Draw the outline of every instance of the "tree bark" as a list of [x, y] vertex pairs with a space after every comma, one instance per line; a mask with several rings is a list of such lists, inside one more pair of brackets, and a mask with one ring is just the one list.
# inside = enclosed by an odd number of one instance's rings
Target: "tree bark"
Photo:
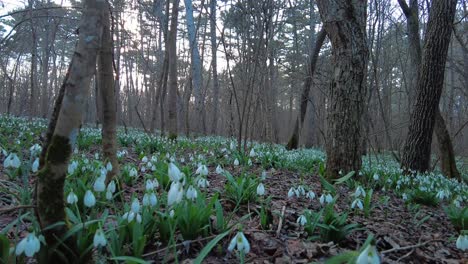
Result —
[[461, 175], [456, 167], [455, 156], [451, 139], [447, 130], [445, 122], [440, 112], [441, 111], [436, 111], [435, 122], [435, 132], [438, 142], [440, 151], [441, 159], [441, 167], [442, 173], [446, 176], [450, 178], [456, 178], [461, 180]]
[[98, 88], [100, 95], [102, 114], [102, 143], [103, 155], [107, 162], [111, 162], [112, 166], [112, 170], [106, 174], [106, 183], [108, 183], [119, 173], [119, 163], [116, 155], [117, 147], [116, 114], [116, 98], [113, 72], [112, 49], [112, 39], [110, 29], [110, 21], [109, 6], [106, 7], [103, 17], [103, 22], [102, 43], [98, 58]]
[[417, 171], [422, 172], [427, 171], [430, 167], [431, 144], [436, 114], [438, 107], [443, 86], [444, 78], [445, 66], [451, 35], [452, 27], [456, 6], [456, 0], [443, 0], [439, 1], [434, 1], [430, 11], [425, 43], [421, 65], [417, 89], [417, 94], [414, 108], [410, 116], [410, 124], [408, 134], [403, 151], [402, 167], [408, 171]]
[[177, 32], [178, 12], [179, 0], [173, 0], [172, 13], [170, 29], [168, 35], [168, 40], [169, 62], [169, 73], [168, 71], [169, 79], [168, 110], [168, 135], [169, 139], [176, 139], [178, 134], [177, 107], [177, 92], [178, 88], [177, 73], [177, 57], [176, 46]]
[[216, 134], [217, 130], [218, 122], [218, 116], [219, 94], [219, 81], [217, 71], [217, 53], [216, 30], [216, 0], [210, 0], [210, 36], [211, 44], [212, 58], [212, 62], [213, 88], [213, 107], [212, 111], [213, 111], [212, 121], [211, 134]]
[[329, 96], [327, 140], [326, 145], [327, 160], [326, 165], [326, 177], [335, 178], [339, 176], [339, 172], [360, 171], [362, 159], [362, 141], [363, 135], [362, 116], [365, 108], [366, 88], [366, 78], [368, 58], [368, 47], [366, 37], [366, 15], [367, 1], [319, 0], [317, 2], [325, 30], [332, 44], [332, 62], [334, 69]]
[[[43, 232], [49, 248], [59, 242], [67, 230], [63, 225], [50, 228], [53, 224], [65, 220], [63, 189], [68, 165], [71, 155], [73, 146], [76, 142], [80, 125], [82, 121], [82, 115], [88, 94], [91, 79], [95, 72], [97, 53], [101, 42], [102, 24], [102, 14], [104, 10], [104, 1], [92, 0], [86, 0], [79, 31], [79, 39], [71, 61], [69, 75], [63, 84], [65, 92], [55, 128], [45, 158], [45, 165], [38, 174], [37, 195], [38, 218], [42, 228], [50, 227]], [[67, 253], [61, 253], [47, 251], [49, 263], [59, 263], [63, 262], [60, 256], [68, 256], [68, 262], [75, 262], [77, 257]], [[64, 243], [73, 250], [72, 244], [75, 239], [71, 238]]]
[[310, 59], [307, 71], [307, 76], [304, 81], [304, 84], [301, 96], [301, 101], [300, 105], [299, 114], [296, 120], [293, 132], [289, 140], [287, 145], [287, 149], [297, 149], [299, 141], [301, 128], [303, 127], [304, 122], [307, 111], [307, 107], [309, 98], [310, 88], [312, 84], [314, 74], [320, 51], [326, 36], [326, 31], [323, 29], [318, 33], [312, 57]]

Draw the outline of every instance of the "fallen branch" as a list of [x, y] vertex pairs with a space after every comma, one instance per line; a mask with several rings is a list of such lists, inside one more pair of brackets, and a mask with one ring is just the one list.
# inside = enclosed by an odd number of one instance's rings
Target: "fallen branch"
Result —
[[20, 209], [31, 208], [36, 208], [36, 206], [32, 205], [20, 205], [18, 206], [11, 207], [7, 208], [4, 208], [0, 209], [0, 213], [5, 213], [16, 210]]
[[432, 242], [442, 242], [446, 240], [440, 239], [434, 239], [432, 240], [431, 240], [420, 243], [413, 245], [402, 247], [393, 248], [388, 250], [385, 250], [380, 252], [381, 254], [385, 254], [397, 251], [412, 249], [424, 246]]
[[279, 221], [278, 226], [276, 233], [276, 237], [280, 237], [279, 236], [281, 230], [284, 217], [286, 207], [285, 204], [282, 208], [282, 210]]

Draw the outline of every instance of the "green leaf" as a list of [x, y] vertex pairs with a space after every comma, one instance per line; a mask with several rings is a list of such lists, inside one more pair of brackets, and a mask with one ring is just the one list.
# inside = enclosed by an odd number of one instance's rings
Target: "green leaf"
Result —
[[359, 254], [358, 252], [354, 251], [348, 251], [333, 257], [329, 259], [324, 263], [327, 264], [336, 264], [349, 263], [353, 263]]
[[193, 263], [196, 264], [201, 264], [204, 259], [214, 247], [215, 246], [217, 245], [219, 241], [229, 234], [231, 230], [230, 230], [218, 235], [212, 240], [203, 248], [198, 256], [194, 261]]
[[143, 259], [130, 256], [118, 256], [116, 257], [110, 258], [110, 260], [124, 261], [126, 263], [136, 263], [145, 264], [149, 263], [149, 262]]
[[324, 177], [320, 175], [320, 181], [323, 187], [324, 188], [333, 194], [333, 196], [335, 195], [336, 191], [335, 187], [327, 181]]
[[354, 176], [355, 172], [356, 171], [352, 171], [350, 172], [344, 176], [338, 179], [334, 180], [334, 184], [341, 184], [347, 181], [348, 180], [353, 176]]
[[9, 258], [9, 255], [10, 243], [8, 239], [4, 234], [0, 234], [0, 262], [3, 263], [10, 263], [8, 262]]

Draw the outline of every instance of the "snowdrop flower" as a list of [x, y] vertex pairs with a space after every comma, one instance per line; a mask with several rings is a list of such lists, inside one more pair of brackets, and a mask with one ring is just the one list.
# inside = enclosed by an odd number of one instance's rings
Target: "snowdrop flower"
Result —
[[76, 169], [78, 166], [78, 162], [76, 161], [72, 161], [68, 166], [68, 174], [73, 174]]
[[252, 162], [250, 158], [249, 157], [248, 164], [250, 167], [252, 164]]
[[167, 201], [169, 206], [174, 205], [172, 204], [178, 203], [182, 200], [183, 196], [183, 192], [181, 183], [177, 182], [173, 182], [168, 193], [168, 196]]
[[331, 203], [333, 201], [333, 197], [329, 194], [322, 194], [319, 200], [322, 205], [326, 202], [327, 203]]
[[364, 189], [360, 186], [359, 185], [356, 189], [356, 190], [354, 194], [355, 197], [363, 196], [363, 198], [366, 194]]
[[436, 196], [439, 200], [443, 200], [444, 198], [445, 197], [446, 197], [444, 190], [440, 190], [436, 195]]
[[144, 197], [143, 198], [143, 205], [146, 206], [152, 206], [152, 207], [156, 205], [157, 203], [157, 198], [153, 191], [152, 193], [145, 193]]
[[189, 186], [186, 192], [186, 197], [191, 200], [193, 201], [194, 200], [197, 198], [197, 193], [196, 189], [192, 186]]
[[30, 152], [31, 156], [35, 156], [42, 151], [42, 147], [36, 143], [37, 144], [33, 144], [35, 145], [31, 146], [29, 150], [30, 150]]
[[403, 193], [402, 198], [404, 201], [408, 200], [408, 197], [406, 193]]
[[99, 158], [99, 153], [96, 152], [94, 156], [94, 157], [97, 161]]
[[199, 178], [197, 181], [197, 186], [200, 188], [205, 188], [209, 186], [210, 185], [208, 180], [204, 178]]
[[360, 210], [363, 210], [363, 205], [361, 199], [357, 198], [352, 202], [351, 208], [353, 209], [357, 206]]
[[297, 220], [297, 224], [298, 222], [301, 226], [305, 226], [303, 225], [307, 224], [307, 219], [304, 215], [300, 215]]
[[295, 192], [295, 188], [291, 187], [288, 192], [288, 198], [290, 198], [294, 196]]
[[255, 150], [252, 148], [249, 154], [250, 157], [255, 157], [256, 155]]
[[141, 220], [141, 215], [139, 214], [140, 213], [136, 214], [132, 211], [128, 212], [126, 212], [122, 217], [122, 218], [127, 220], [129, 224], [130, 223], [136, 218], [136, 221], [139, 223], [141, 223], [142, 219]]
[[129, 176], [132, 177], [136, 177], [138, 174], [137, 170], [135, 168], [131, 168], [129, 172]]
[[373, 178], [375, 181], [379, 180], [379, 176], [376, 172], [373, 176]]
[[299, 185], [296, 190], [297, 190], [298, 193], [295, 194], [299, 197], [301, 195], [305, 195], [305, 190], [303, 186], [301, 185]]
[[230, 149], [233, 150], [234, 150], [236, 146], [234, 142], [232, 140], [230, 143]]
[[222, 174], [223, 172], [223, 170], [219, 164], [216, 168], [216, 173], [218, 174]]
[[94, 194], [89, 190], [87, 190], [85, 194], [84, 201], [84, 205], [87, 207], [92, 207], [96, 204], [96, 200]]
[[146, 167], [144, 166], [143, 165], [140, 169], [141, 172], [144, 173], [146, 172]]
[[361, 252], [356, 261], [356, 264], [380, 264], [380, 261], [375, 245], [369, 245]]
[[261, 178], [263, 180], [265, 180], [267, 176], [267, 175], [266, 171], [262, 171]]
[[456, 243], [456, 247], [461, 250], [463, 251], [468, 250], [468, 235], [460, 235], [457, 240]]
[[174, 210], [170, 210], [169, 215], [172, 219], [173, 218], [175, 213], [174, 214]]
[[149, 178], [146, 182], [146, 186], [145, 187], [146, 191], [153, 191], [154, 189], [154, 184], [152, 180], [150, 179]]
[[16, 247], [15, 254], [18, 256], [24, 253], [27, 257], [32, 257], [35, 253], [39, 252], [40, 246], [40, 242], [38, 238], [36, 237], [34, 233], [29, 233], [26, 237], [21, 240]]
[[315, 194], [314, 192], [310, 190], [311, 191], [307, 192], [306, 197], [310, 199], [310, 200], [314, 199], [316, 195]]
[[100, 227], [96, 232], [93, 239], [93, 244], [95, 248], [102, 247], [106, 246], [107, 242], [103, 231]]
[[112, 171], [113, 167], [111, 163], [112, 162], [108, 162], [106, 165], [106, 169], [108, 172]]
[[236, 158], [234, 162], [234, 166], [239, 166], [239, 160]]
[[131, 211], [136, 214], [139, 213], [140, 209], [140, 204], [138, 199], [136, 198], [134, 198], [132, 203], [131, 206]]
[[107, 189], [107, 191], [113, 194], [116, 190], [116, 185], [114, 180], [113, 180], [108, 184]]
[[265, 194], [265, 188], [263, 184], [264, 183], [259, 183], [256, 190], [257, 194], [257, 195], [262, 196]]
[[208, 173], [208, 169], [205, 165], [201, 165], [197, 168], [196, 173], [197, 174], [198, 174], [202, 176], [207, 176], [209, 172]]
[[238, 232], [232, 239], [228, 247], [228, 250], [231, 251], [237, 246], [237, 250], [246, 254], [250, 252], [250, 245], [244, 234], [242, 232]]
[[181, 173], [178, 167], [171, 162], [168, 167], [168, 175], [171, 181], [176, 182], [174, 181], [178, 181], [182, 178]]
[[148, 161], [148, 159], [145, 155], [142, 159], [142, 163], [147, 163]]
[[105, 196], [107, 200], [112, 200], [113, 196], [113, 193], [108, 190], [106, 192], [106, 196]]
[[15, 153], [10, 153], [4, 161], [4, 165], [3, 163], [4, 168], [8, 168], [10, 167], [15, 168], [15, 169], [20, 167], [21, 163], [19, 158], [18, 157]]
[[98, 192], [102, 192], [106, 189], [105, 182], [105, 177], [100, 176], [100, 177], [97, 178], [93, 186], [94, 190], [94, 191]]
[[38, 171], [39, 165], [39, 158], [36, 158], [32, 165], [31, 169], [33, 173], [36, 173]]
[[78, 198], [76, 194], [72, 191], [68, 194], [67, 199], [67, 203], [70, 204], [75, 204], [78, 200]]

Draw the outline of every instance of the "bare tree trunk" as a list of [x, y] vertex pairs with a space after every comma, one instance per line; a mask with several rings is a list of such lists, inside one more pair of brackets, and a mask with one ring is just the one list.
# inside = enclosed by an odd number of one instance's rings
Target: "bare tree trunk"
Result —
[[[66, 221], [65, 216], [63, 190], [67, 169], [73, 146], [76, 142], [80, 125], [82, 121], [82, 115], [88, 94], [91, 79], [95, 72], [97, 53], [101, 42], [102, 24], [102, 14], [104, 10], [104, 1], [86, 0], [80, 27], [79, 39], [71, 61], [69, 75], [63, 84], [65, 93], [55, 129], [51, 138], [50, 144], [47, 149], [44, 168], [38, 173], [37, 196], [38, 217], [42, 228], [49, 228], [43, 232], [49, 248], [60, 242], [67, 230], [65, 226], [61, 225], [50, 228], [55, 222]], [[67, 256], [68, 262], [76, 262], [77, 256], [68, 252], [57, 253], [57, 250], [64, 250], [63, 246], [52, 252], [47, 252], [49, 263], [63, 263], [61, 256]], [[76, 254], [73, 244], [74, 238], [64, 241], [67, 248], [71, 248]]]
[[119, 165], [116, 153], [117, 149], [116, 112], [116, 101], [114, 79], [113, 72], [112, 49], [112, 39], [110, 29], [110, 22], [109, 5], [105, 10], [103, 17], [103, 27], [101, 48], [99, 52], [98, 63], [98, 88], [100, 93], [100, 97], [102, 110], [102, 146], [104, 158], [112, 164], [112, 170], [106, 174], [106, 183], [110, 182], [119, 172]]
[[218, 116], [219, 94], [219, 83], [217, 71], [217, 53], [216, 30], [216, 0], [210, 0], [210, 32], [211, 42], [212, 58], [212, 62], [213, 88], [213, 108], [211, 134], [216, 134], [217, 130], [218, 122]]
[[168, 135], [169, 139], [176, 139], [178, 134], [177, 107], [177, 92], [178, 88], [177, 75], [177, 56], [176, 47], [177, 32], [178, 12], [179, 0], [174, 0], [173, 3], [170, 30], [168, 34], [168, 40], [169, 62], [169, 77], [168, 112]]
[[328, 106], [328, 119], [326, 153], [327, 152], [326, 174], [328, 178], [335, 178], [339, 176], [339, 172], [359, 171], [362, 162], [363, 114], [365, 106], [366, 88], [366, 79], [368, 56], [368, 46], [366, 42], [366, 15], [367, 1], [317, 0], [322, 22], [332, 45], [332, 63], [334, 67]]
[[37, 34], [33, 19], [32, 11], [33, 7], [34, 0], [29, 0], [30, 16], [30, 25], [32, 34], [31, 55], [30, 79], [30, 97], [29, 116], [31, 117], [36, 114], [38, 93], [37, 88]]
[[323, 28], [318, 34], [314, 49], [313, 55], [310, 59], [307, 71], [307, 75], [304, 81], [304, 84], [301, 96], [301, 100], [299, 114], [296, 120], [293, 132], [289, 140], [286, 149], [297, 149], [299, 141], [300, 135], [300, 131], [303, 126], [305, 118], [307, 112], [307, 108], [309, 97], [310, 88], [312, 84], [314, 74], [320, 51], [326, 36], [326, 32]]
[[425, 44], [421, 65], [417, 89], [417, 96], [413, 111], [411, 112], [409, 130], [403, 151], [402, 167], [407, 170], [418, 171], [423, 172], [429, 170], [432, 138], [436, 114], [438, 107], [443, 86], [444, 78], [445, 66], [451, 35], [452, 25], [456, 7], [456, 0], [442, 0], [438, 1], [434, 1], [430, 11]]
[[455, 158], [455, 154], [454, 152], [452, 143], [443, 118], [439, 111], [436, 111], [435, 131], [436, 136], [438, 141], [439, 147], [441, 150], [441, 169], [444, 175], [451, 178], [456, 178], [461, 180], [461, 176], [456, 166]]

